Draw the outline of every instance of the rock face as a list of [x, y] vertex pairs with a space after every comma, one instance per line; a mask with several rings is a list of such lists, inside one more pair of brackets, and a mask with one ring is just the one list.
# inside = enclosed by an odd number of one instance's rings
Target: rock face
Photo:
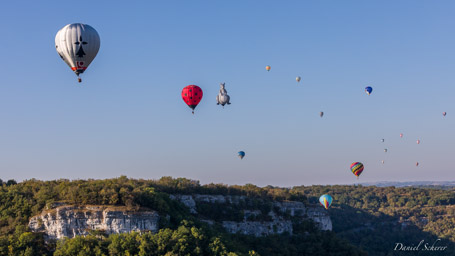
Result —
[[294, 216], [312, 219], [318, 226], [320, 230], [332, 230], [332, 223], [330, 218], [327, 213], [323, 208], [319, 207], [307, 207], [301, 202], [297, 202], [289, 201], [287, 202], [274, 202], [274, 206], [279, 208], [281, 212], [285, 212], [290, 214], [290, 216]]
[[[301, 202], [287, 201], [282, 202], [258, 201], [254, 198], [256, 204], [268, 207], [253, 206], [250, 198], [243, 196], [203, 195], [197, 194], [195, 195], [170, 195], [170, 198], [179, 201], [187, 207], [192, 214], [198, 214], [201, 220], [212, 225], [218, 223], [223, 226], [225, 230], [231, 233], [239, 233], [247, 235], [262, 236], [274, 234], [293, 233], [293, 221], [313, 220], [320, 230], [332, 230], [332, 223], [330, 217], [322, 207], [308, 206]], [[43, 211], [40, 215], [32, 217], [29, 222], [30, 230], [37, 232], [45, 232], [49, 238], [58, 239], [65, 237], [71, 238], [77, 235], [87, 235], [90, 230], [101, 230], [107, 234], [137, 231], [148, 231], [157, 232], [159, 228], [159, 221], [160, 217], [157, 212], [150, 210], [127, 211], [126, 207], [91, 206], [79, 206], [65, 205], [57, 203], [53, 209]], [[234, 209], [235, 218], [229, 218], [229, 214], [215, 220], [197, 212], [198, 204], [206, 205], [199, 210], [204, 210], [224, 212]]]
[[[270, 221], [248, 221], [250, 216], [258, 216], [263, 213], [259, 210], [243, 210], [244, 221], [222, 221], [221, 224], [229, 233], [239, 233], [248, 235], [261, 236], [272, 234], [281, 234], [286, 232], [292, 234], [293, 230], [292, 221], [283, 216], [299, 217], [303, 220], [312, 219], [320, 230], [332, 230], [332, 223], [330, 217], [322, 207], [308, 206], [301, 202], [289, 201], [284, 202], [274, 202], [272, 211], [264, 213], [270, 217]], [[242, 196], [205, 195], [171, 195], [171, 198], [179, 201], [189, 208], [190, 213], [197, 214], [197, 203], [204, 203], [223, 204], [227, 203], [236, 205], [242, 202], [244, 204], [248, 197]], [[209, 223], [214, 223], [210, 220], [204, 220]]]
[[45, 232], [49, 238], [56, 239], [67, 237], [71, 238], [77, 235], [87, 235], [89, 230], [101, 230], [108, 234], [115, 233], [122, 233], [134, 231], [148, 231], [157, 232], [158, 228], [159, 216], [157, 212], [148, 210], [146, 211], [137, 211], [131, 212], [126, 210], [126, 207], [87, 206], [70, 206], [60, 206], [54, 209], [42, 212], [40, 215], [32, 217], [29, 222], [29, 226], [32, 231], [39, 232]]
[[261, 222], [255, 221], [245, 221], [241, 222], [227, 221], [223, 221], [222, 225], [225, 229], [227, 231], [231, 233], [239, 233], [247, 235], [253, 235], [258, 237], [263, 236], [274, 234], [281, 234], [286, 232], [292, 235], [292, 222], [288, 220], [276, 220], [272, 221]]

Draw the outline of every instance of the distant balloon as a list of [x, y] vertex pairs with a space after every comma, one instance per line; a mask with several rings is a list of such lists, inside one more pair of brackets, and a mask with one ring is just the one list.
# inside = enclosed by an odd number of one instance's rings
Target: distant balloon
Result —
[[384, 160], [380, 161], [383, 163], [381, 164], [384, 164]]
[[325, 113], [321, 111], [319, 114], [321, 118], [322, 118], [324, 114]]
[[296, 79], [297, 82], [300, 82], [301, 78], [300, 76], [297, 76]]
[[387, 152], [387, 149], [384, 149], [384, 152]]
[[182, 98], [185, 103], [193, 110], [192, 112], [194, 115], [194, 110], [201, 100], [203, 95], [203, 92], [200, 87], [199, 87], [195, 85], [189, 85], [185, 87], [184, 87], [181, 94], [182, 94]]
[[228, 102], [230, 101], [230, 97], [225, 89], [225, 83], [220, 83], [220, 89], [219, 93], [216, 97], [217, 103], [217, 105], [221, 105], [220, 104], [224, 107], [225, 103], [226, 104], [230, 105], [232, 103]]
[[352, 163], [350, 167], [352, 172], [356, 177], [357, 175], [357, 179], [358, 179], [361, 173], [362, 173], [364, 169], [364, 165], [362, 163], [358, 162], [353, 162], [355, 163]]
[[382, 139], [382, 143], [383, 142], [386, 140]]
[[444, 117], [445, 117], [447, 113], [445, 112], [442, 113]]
[[243, 151], [239, 151], [238, 153], [238, 157], [241, 159], [243, 159], [245, 155], [245, 152]]
[[403, 134], [401, 132], [400, 134], [400, 138], [403, 138]]
[[416, 162], [416, 166], [419, 166], [419, 162]]
[[418, 143], [416, 144], [420, 144], [420, 140], [415, 141]]
[[266, 70], [269, 71], [270, 71], [271, 67], [270, 66], [266, 66]]
[[365, 88], [365, 92], [369, 95], [371, 94], [373, 89], [371, 89], [373, 88], [369, 86]]
[[333, 199], [330, 195], [326, 194], [322, 195], [319, 199], [320, 204], [326, 209], [328, 209], [332, 203]]
[[57, 32], [55, 39], [55, 46], [58, 53], [61, 58], [75, 73], [78, 77], [78, 81], [81, 82], [79, 75], [85, 71], [96, 56], [100, 47], [100, 38], [96, 30], [92, 27], [88, 25], [79, 23], [72, 24], [68, 24]]

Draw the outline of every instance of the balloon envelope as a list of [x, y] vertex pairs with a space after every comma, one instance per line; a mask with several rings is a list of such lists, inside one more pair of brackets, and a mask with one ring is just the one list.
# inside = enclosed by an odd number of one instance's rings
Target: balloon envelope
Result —
[[324, 113], [324, 112], [321, 111], [320, 113], [320, 117], [323, 117]]
[[326, 194], [325, 194], [321, 196], [320, 195], [319, 201], [322, 206], [326, 209], [328, 209], [332, 203], [333, 199], [330, 195]]
[[245, 152], [243, 151], [239, 151], [238, 153], [238, 157], [241, 159], [243, 159], [245, 155]]
[[297, 82], [300, 82], [301, 78], [300, 76], [297, 76], [296, 79]]
[[100, 38], [96, 30], [92, 27], [88, 25], [79, 23], [72, 24], [68, 24], [57, 32], [55, 39], [55, 46], [59, 55], [62, 59], [78, 76], [85, 71], [96, 56], [100, 47]]
[[404, 137], [403, 136], [402, 132], [401, 134], [400, 132], [400, 138]]
[[216, 97], [217, 103], [217, 105], [222, 105], [224, 109], [224, 105], [228, 104], [228, 105], [232, 104], [228, 101], [230, 101], [230, 97], [227, 93], [226, 89], [225, 88], [225, 83], [220, 83], [220, 89], [219, 93]]
[[355, 176], [359, 177], [361, 173], [362, 173], [364, 169], [364, 165], [362, 163], [358, 162], [355, 162], [351, 164], [350, 168], [352, 172]]
[[443, 112], [443, 116], [446, 116], [447, 113], [445, 112]]
[[270, 66], [266, 66], [266, 70], [269, 71], [270, 71], [271, 67]]
[[420, 144], [420, 140], [417, 140], [416, 143], [419, 144]]
[[369, 86], [365, 88], [365, 92], [369, 95], [370, 95], [373, 89], [371, 89], [373, 88]]
[[184, 87], [181, 94], [182, 94], [182, 98], [185, 103], [192, 109], [194, 114], [194, 110], [201, 100], [203, 95], [201, 88], [195, 85], [189, 85], [185, 87]]

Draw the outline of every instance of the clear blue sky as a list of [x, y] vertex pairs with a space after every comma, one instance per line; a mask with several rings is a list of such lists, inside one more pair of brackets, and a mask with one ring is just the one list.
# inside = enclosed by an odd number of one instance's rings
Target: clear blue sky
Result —
[[[272, 185], [347, 184], [358, 182], [348, 168], [352, 162], [359, 161], [366, 165], [359, 182], [384, 181], [455, 180], [454, 161], [455, 129], [455, 49], [455, 2], [451, 1], [131, 1], [7, 1], [0, 10], [0, 110], [0, 179], [108, 178], [123, 175], [136, 178], [185, 177], [211, 183]], [[68, 23], [87, 23], [97, 30], [101, 38], [101, 51], [83, 76], [83, 84], [78, 84], [74, 74], [55, 52], [54, 38], [57, 31]], [[182, 87], [195, 83], [203, 89], [204, 96], [194, 116], [180, 97]], [[232, 104], [223, 108], [215, 102], [220, 82], [225, 82]], [[364, 88], [370, 84], [374, 90], [371, 96], [365, 95]], [[243, 160], [236, 158], [239, 150], [247, 152]], [[302, 77], [300, 84], [295, 81], [296, 75]], [[273, 68], [269, 73], [265, 69], [266, 64]], [[324, 118], [319, 117], [319, 111], [324, 111]]]

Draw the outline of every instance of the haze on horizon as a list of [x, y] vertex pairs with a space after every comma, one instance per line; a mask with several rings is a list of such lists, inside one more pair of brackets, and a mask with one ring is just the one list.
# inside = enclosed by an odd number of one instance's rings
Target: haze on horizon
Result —
[[[125, 175], [133, 178], [158, 179], [163, 176], [184, 177], [205, 183], [245, 184], [285, 186], [320, 184], [348, 184], [381, 181], [436, 181], [455, 180], [453, 157], [455, 114], [454, 102], [455, 34], [454, 1], [394, 1], [346, 1], [340, 2], [264, 1], [232, 2], [188, 1], [119, 3], [83, 0], [76, 2], [6, 2], [0, 11], [1, 48], [0, 117], [0, 178], [21, 180], [34, 178], [47, 180], [88, 178], [103, 179]], [[83, 22], [94, 27], [102, 39], [98, 55], [83, 76], [83, 84], [78, 84], [75, 76], [55, 51], [54, 36], [67, 23]], [[204, 97], [193, 115], [180, 96], [182, 88], [194, 83], [204, 90]], [[225, 82], [232, 104], [223, 108], [215, 104], [220, 82]], [[349, 165], [357, 160], [366, 166], [358, 181], [350, 171]], [[365, 86], [373, 86], [373, 93], [369, 96], [364, 93]], [[247, 152], [243, 160], [236, 158], [239, 150]], [[296, 75], [302, 77], [300, 84], [295, 81]], [[266, 64], [271, 66], [270, 73], [265, 70]]]

